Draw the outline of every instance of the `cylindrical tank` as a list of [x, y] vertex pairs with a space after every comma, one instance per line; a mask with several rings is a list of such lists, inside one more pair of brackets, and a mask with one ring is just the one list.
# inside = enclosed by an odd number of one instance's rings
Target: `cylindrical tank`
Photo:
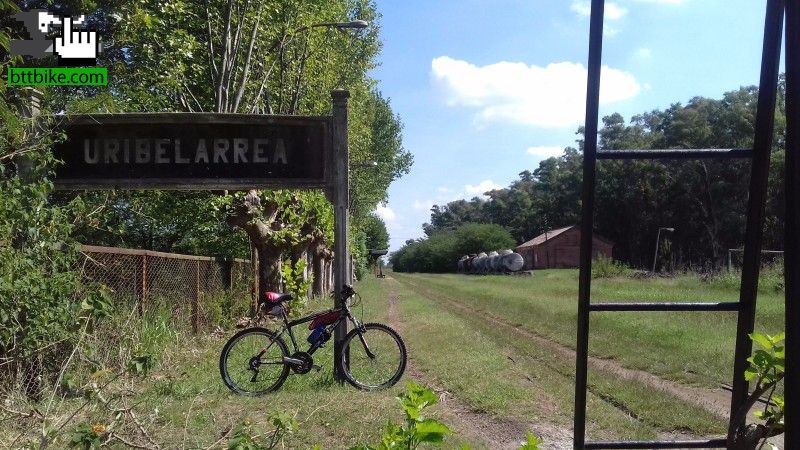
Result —
[[474, 273], [484, 273], [487, 261], [487, 254], [484, 252], [480, 252], [476, 257], [473, 262]]
[[505, 271], [516, 272], [522, 269], [524, 265], [524, 259], [519, 253], [511, 252], [502, 256], [502, 265]]
[[499, 255], [497, 251], [492, 251], [487, 256], [488, 258], [488, 262], [486, 270], [487, 273], [496, 273], [499, 268]]

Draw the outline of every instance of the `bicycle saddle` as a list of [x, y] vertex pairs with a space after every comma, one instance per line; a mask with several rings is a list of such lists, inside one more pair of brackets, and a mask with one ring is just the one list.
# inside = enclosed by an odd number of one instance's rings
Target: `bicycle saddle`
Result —
[[288, 293], [265, 292], [265, 296], [267, 300], [271, 303], [276, 304], [286, 301], [292, 300], [292, 295]]

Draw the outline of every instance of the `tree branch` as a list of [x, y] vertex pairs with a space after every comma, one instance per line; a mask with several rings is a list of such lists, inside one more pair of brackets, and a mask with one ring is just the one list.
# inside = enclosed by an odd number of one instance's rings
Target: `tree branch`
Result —
[[233, 107], [234, 112], [238, 111], [243, 96], [249, 79], [249, 75], [254, 47], [262, 13], [263, 2], [259, 2], [256, 12], [256, 18], [250, 37], [250, 41], [247, 52], [242, 78], [238, 87], [235, 100]]

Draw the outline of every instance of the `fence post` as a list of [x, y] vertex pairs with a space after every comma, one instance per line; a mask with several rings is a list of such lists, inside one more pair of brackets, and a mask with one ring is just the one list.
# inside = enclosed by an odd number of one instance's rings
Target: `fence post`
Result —
[[143, 306], [146, 301], [147, 293], [147, 256], [145, 252], [141, 256], [140, 270], [139, 291], [137, 309], [139, 316], [142, 317], [143, 315]]
[[196, 282], [195, 287], [194, 294], [191, 299], [191, 320], [192, 330], [193, 334], [197, 334], [199, 327], [199, 317], [198, 306], [200, 294], [200, 260], [195, 261], [196, 271]]
[[231, 291], [233, 287], [233, 272], [234, 260], [230, 258], [227, 258], [218, 260], [222, 270], [223, 286], [224, 290], [227, 292]]

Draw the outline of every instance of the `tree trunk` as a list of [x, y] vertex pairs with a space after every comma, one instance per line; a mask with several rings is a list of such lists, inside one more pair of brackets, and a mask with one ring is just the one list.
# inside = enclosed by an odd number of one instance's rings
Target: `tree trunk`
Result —
[[281, 255], [279, 250], [273, 246], [265, 243], [257, 243], [258, 267], [259, 281], [260, 291], [259, 295], [263, 295], [264, 292], [270, 291], [281, 292]]
[[314, 253], [312, 256], [312, 275], [313, 279], [312, 290], [312, 295], [315, 297], [322, 297], [324, 294], [324, 257], [320, 254]]

